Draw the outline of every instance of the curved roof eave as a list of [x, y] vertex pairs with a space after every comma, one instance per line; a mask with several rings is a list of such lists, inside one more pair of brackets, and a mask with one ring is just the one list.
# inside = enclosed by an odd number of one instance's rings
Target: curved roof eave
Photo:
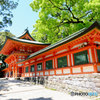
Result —
[[7, 38], [8, 38], [15, 41], [26, 43], [30, 44], [43, 45], [50, 45], [50, 43], [44, 43], [36, 41], [32, 41], [23, 39], [13, 38], [11, 38], [7, 36]]
[[100, 26], [98, 22], [96, 20], [90, 27], [86, 28], [84, 28], [74, 33], [59, 41], [47, 47], [32, 54], [26, 59], [22, 61], [16, 63], [20, 63], [32, 58], [33, 57], [34, 57], [45, 52], [57, 47], [58, 46], [59, 46], [65, 43], [72, 41], [72, 40], [77, 38], [78, 37], [83, 35], [88, 32], [92, 29], [96, 27], [96, 28], [100, 29]]
[[25, 40], [23, 39], [11, 38], [7, 36], [6, 35], [6, 39], [5, 42], [0, 49], [0, 52], [2, 50], [6, 43], [8, 39], [20, 42], [31, 44], [40, 45], [50, 45], [50, 43], [43, 43], [35, 41]]
[[37, 41], [28, 33], [30, 32], [26, 29], [23, 33], [23, 34], [16, 38], [20, 38], [27, 34], [28, 34], [33, 41]]

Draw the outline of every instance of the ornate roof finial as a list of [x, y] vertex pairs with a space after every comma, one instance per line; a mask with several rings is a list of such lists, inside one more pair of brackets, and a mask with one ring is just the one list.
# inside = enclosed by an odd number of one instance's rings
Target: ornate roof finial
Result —
[[25, 30], [26, 33], [29, 33], [28, 26]]
[[27, 31], [28, 31], [28, 27], [24, 30]]

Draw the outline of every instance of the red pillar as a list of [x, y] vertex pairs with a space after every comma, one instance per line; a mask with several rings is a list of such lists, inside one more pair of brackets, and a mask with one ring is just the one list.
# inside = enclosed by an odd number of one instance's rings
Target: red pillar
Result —
[[36, 60], [35, 58], [35, 62], [34, 66], [35, 70], [34, 68], [35, 72], [34, 70], [35, 73], [35, 77], [36, 75], [37, 67]]
[[13, 62], [13, 77], [15, 77], [15, 64]]
[[54, 75], [56, 75], [57, 63], [57, 58], [55, 56], [55, 52], [53, 52], [53, 54], [54, 58], [53, 56], [54, 64], [53, 68], [54, 70]]
[[43, 55], [43, 63], [42, 61], [43, 67], [42, 68], [43, 72], [43, 76], [45, 76], [45, 68], [46, 70], [45, 65], [45, 59]]
[[72, 74], [72, 70], [71, 65], [72, 67], [72, 64], [71, 60], [72, 62], [71, 58], [71, 54], [69, 52], [69, 57], [70, 69], [70, 74]]
[[92, 43], [91, 48], [89, 48], [90, 52], [89, 54], [91, 55], [88, 55], [92, 58], [89, 59], [93, 59], [89, 61], [91, 61], [92, 64], [93, 62], [94, 72], [97, 73], [98, 73], [96, 61], [95, 53], [94, 49], [95, 47], [93, 45]]
[[11, 65], [11, 64], [10, 62], [9, 69], [9, 77], [10, 77]]
[[8, 67], [9, 76], [7, 77], [10, 77], [10, 63]]
[[95, 47], [91, 47], [91, 52], [93, 63], [96, 63], [95, 55], [94, 48]]
[[28, 70], [29, 74], [30, 77], [31, 67], [29, 62], [29, 69], [28, 67], [29, 72]]
[[17, 68], [18, 68], [16, 63], [16, 70], [15, 68], [16, 72], [16, 78], [17, 76]]
[[98, 73], [97, 65], [96, 64], [92, 65], [94, 66], [94, 72], [97, 73]]

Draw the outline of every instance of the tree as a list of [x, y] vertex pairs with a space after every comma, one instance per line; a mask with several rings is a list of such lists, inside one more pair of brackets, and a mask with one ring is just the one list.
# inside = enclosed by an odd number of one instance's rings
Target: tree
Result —
[[[9, 32], [0, 32], [0, 48], [1, 48], [5, 41], [6, 37], [7, 36], [12, 37], [10, 38], [16, 37], [16, 36]], [[2, 62], [1, 67], [6, 67], [6, 63], [4, 61], [7, 56], [2, 54], [0, 54], [0, 60], [2, 60], [3, 64]]]
[[6, 32], [0, 32], [0, 49], [1, 47], [4, 43], [6, 38], [6, 36], [8, 36], [12, 38], [16, 37], [16, 36], [9, 32], [5, 31]]
[[39, 19], [35, 22], [37, 23], [33, 26], [34, 28], [34, 29], [32, 33], [33, 37], [35, 36], [35, 38], [39, 41], [45, 42], [49, 42], [53, 43], [59, 40], [60, 40], [65, 37], [79, 30], [84, 27], [87, 27], [92, 24], [95, 20], [100, 21], [100, 0], [34, 0], [30, 5], [33, 11], [38, 12], [39, 10]]
[[11, 26], [12, 24], [12, 20], [11, 19], [13, 16], [12, 12], [10, 11], [16, 8], [18, 4], [18, 2], [16, 2], [9, 0], [0, 0], [0, 31], [5, 27], [9, 25]]

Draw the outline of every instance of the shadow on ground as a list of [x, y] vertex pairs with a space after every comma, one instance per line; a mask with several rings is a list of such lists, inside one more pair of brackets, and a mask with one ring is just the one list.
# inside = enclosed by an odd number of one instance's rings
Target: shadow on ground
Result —
[[45, 98], [41, 97], [40, 98], [30, 99], [27, 100], [54, 100], [50, 98]]
[[[41, 97], [40, 98], [28, 99], [29, 100], [54, 100], [50, 98], [45, 98]], [[16, 99], [13, 98], [9, 99], [6, 100], [24, 100], [22, 99]]]
[[10, 86], [7, 84], [11, 82], [14, 83], [17, 81], [4, 80], [0, 80], [0, 91], [9, 91]]
[[0, 83], [0, 91], [9, 91], [9, 86], [7, 84], [3, 84], [1, 85]]
[[[29, 87], [29, 85], [32, 86], [33, 84], [26, 83], [25, 81], [15, 80], [1, 80], [0, 78], [0, 91], [9, 91], [10, 87], [11, 86], [7, 84], [9, 83], [13, 83], [11, 84], [12, 86], [14, 82], [15, 83], [18, 83], [16, 85], [18, 86], [23, 85], [25, 88], [27, 84]], [[24, 84], [21, 84], [22, 83]], [[15, 85], [16, 84], [14, 84], [14, 85]]]
[[23, 100], [21, 99], [6, 99], [9, 100]]

